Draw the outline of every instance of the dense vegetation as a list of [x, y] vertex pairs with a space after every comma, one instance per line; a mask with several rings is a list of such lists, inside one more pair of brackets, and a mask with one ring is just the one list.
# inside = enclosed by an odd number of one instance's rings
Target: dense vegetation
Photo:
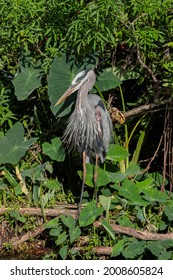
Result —
[[[48, 239], [52, 240], [54, 251], [44, 258], [98, 258], [98, 248], [103, 249], [100, 254], [114, 258], [135, 259], [173, 259], [173, 236], [168, 234], [173, 230], [173, 197], [172, 192], [173, 174], [172, 118], [173, 74], [173, 19], [172, 0], [125, 0], [72, 1], [36, 0], [1, 0], [0, 35], [1, 40], [0, 51], [0, 196], [1, 224], [5, 220], [18, 235], [33, 229], [39, 225], [39, 220], [21, 212], [21, 208], [34, 207], [41, 208], [45, 226], [49, 233]], [[97, 184], [99, 201], [97, 208], [93, 196], [93, 165], [87, 165], [86, 190], [84, 194], [84, 207], [77, 222], [72, 215], [62, 215], [49, 221], [45, 211], [51, 208], [57, 209], [58, 203], [78, 204], [81, 185], [82, 169], [81, 159], [74, 153], [68, 153], [60, 140], [68, 117], [74, 103], [74, 98], [69, 102], [67, 107], [54, 105], [58, 99], [66, 90], [75, 74], [85, 68], [96, 69], [97, 81], [93, 91], [101, 96], [110, 112], [114, 123], [114, 142], [110, 146], [105, 163], [99, 167]], [[152, 234], [150, 239], [147, 234], [142, 239], [137, 235], [129, 233], [128, 228], [136, 229]], [[2, 250], [10, 249], [10, 245], [7, 238]], [[114, 228], [114, 224], [121, 226], [125, 231], [119, 231]], [[105, 217], [100, 222], [96, 221], [100, 216]], [[125, 116], [125, 122], [120, 120]]]

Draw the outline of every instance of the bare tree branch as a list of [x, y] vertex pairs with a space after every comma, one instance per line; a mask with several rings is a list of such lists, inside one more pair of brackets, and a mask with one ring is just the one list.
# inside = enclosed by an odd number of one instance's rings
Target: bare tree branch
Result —
[[137, 115], [147, 113], [153, 110], [154, 109], [171, 102], [173, 101], [173, 99], [171, 96], [170, 98], [163, 100], [162, 99], [159, 103], [155, 103], [145, 104], [133, 109], [128, 111], [124, 113], [125, 118], [127, 118]]
[[[173, 240], [173, 232], [162, 234], [157, 233], [153, 233], [146, 231], [140, 231], [133, 228], [126, 227], [114, 224], [111, 224], [112, 227], [115, 232], [129, 235], [130, 236], [136, 237], [136, 238], [144, 240], [169, 240], [169, 239]], [[102, 229], [102, 225], [101, 222], [97, 221], [95, 222], [94, 223], [95, 227], [99, 228], [101, 227]]]

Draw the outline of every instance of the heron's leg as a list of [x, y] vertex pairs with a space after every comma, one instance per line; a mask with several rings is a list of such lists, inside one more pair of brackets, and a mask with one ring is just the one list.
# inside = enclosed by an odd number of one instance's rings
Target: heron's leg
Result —
[[78, 210], [78, 215], [77, 219], [79, 216], [79, 215], [81, 208], [82, 204], [82, 200], [84, 189], [85, 184], [86, 172], [86, 152], [84, 151], [82, 155], [83, 159], [83, 171], [82, 186], [80, 200]]
[[98, 203], [97, 196], [97, 184], [98, 170], [98, 154], [96, 154], [95, 166], [94, 173], [94, 190], [95, 194], [96, 204]]

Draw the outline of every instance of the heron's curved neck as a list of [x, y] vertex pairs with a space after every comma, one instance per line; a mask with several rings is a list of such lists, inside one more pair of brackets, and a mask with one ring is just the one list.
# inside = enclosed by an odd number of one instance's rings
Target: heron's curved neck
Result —
[[88, 90], [86, 85], [83, 85], [79, 90], [78, 92], [76, 104], [76, 107], [79, 113], [82, 114], [85, 108], [87, 107], [88, 103], [87, 97], [88, 95]]

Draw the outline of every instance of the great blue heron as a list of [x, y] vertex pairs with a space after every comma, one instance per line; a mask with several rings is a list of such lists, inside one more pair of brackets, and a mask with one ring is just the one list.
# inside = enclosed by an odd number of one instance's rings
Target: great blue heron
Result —
[[105, 159], [109, 144], [113, 134], [112, 129], [112, 124], [109, 113], [106, 108], [103, 102], [99, 96], [94, 94], [87, 94], [91, 90], [95, 83], [96, 77], [94, 70], [84, 70], [77, 74], [73, 80], [70, 86], [64, 94], [58, 101], [55, 106], [59, 104], [63, 101], [74, 92], [78, 90], [77, 98], [74, 110], [70, 117], [64, 134], [63, 139], [67, 141], [67, 146], [70, 150], [73, 149], [77, 149], [80, 154], [82, 154], [83, 160], [83, 178], [82, 187], [78, 211], [80, 211], [82, 200], [82, 194], [83, 194], [86, 175], [86, 162], [90, 162], [90, 161], [94, 156], [95, 160], [94, 183], [96, 189], [96, 184], [98, 163], [99, 159], [102, 164]]

